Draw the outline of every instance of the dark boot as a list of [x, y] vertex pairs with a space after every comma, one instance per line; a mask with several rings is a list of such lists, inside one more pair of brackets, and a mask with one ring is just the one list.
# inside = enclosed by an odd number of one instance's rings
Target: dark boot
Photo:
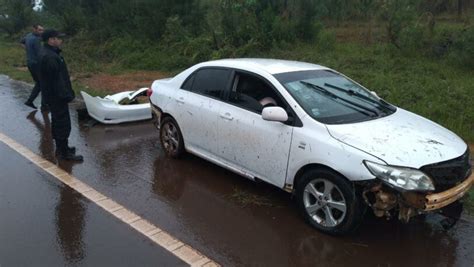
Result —
[[74, 147], [69, 147], [68, 143], [68, 139], [62, 140], [63, 139], [54, 140], [56, 141], [56, 150], [55, 155], [58, 156], [62, 150], [64, 150], [69, 153], [75, 154], [76, 150], [76, 148]]
[[67, 152], [59, 154], [58, 158], [63, 160], [74, 161], [82, 162], [83, 161], [83, 157], [82, 155], [78, 155], [70, 152]]
[[74, 146], [70, 147], [68, 143], [68, 140], [66, 140], [66, 147], [68, 152], [74, 154], [76, 153], [76, 148]]
[[[70, 147], [68, 145], [67, 150], [67, 152], [74, 154], [76, 153], [76, 148], [74, 146]], [[59, 151], [57, 148], [55, 153], [57, 157], [59, 155]]]
[[58, 139], [57, 141], [56, 139], [56, 156], [60, 159], [65, 160], [78, 161], [82, 162], [83, 160], [83, 156], [75, 154], [75, 148], [73, 147], [68, 147], [68, 141], [67, 139], [63, 140], [62, 139]]

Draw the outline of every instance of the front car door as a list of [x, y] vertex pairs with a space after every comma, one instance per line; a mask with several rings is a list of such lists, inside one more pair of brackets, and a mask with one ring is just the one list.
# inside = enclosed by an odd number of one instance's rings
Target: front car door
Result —
[[263, 120], [261, 114], [264, 105], [270, 105], [281, 106], [286, 110], [288, 106], [279, 93], [272, 87], [270, 83], [261, 77], [248, 73], [237, 71], [234, 74], [233, 82], [226, 94], [226, 101], [221, 104], [218, 122], [219, 144], [219, 156], [228, 163], [250, 176], [256, 177], [280, 187], [284, 186], [285, 182], [293, 128], [290, 124]]

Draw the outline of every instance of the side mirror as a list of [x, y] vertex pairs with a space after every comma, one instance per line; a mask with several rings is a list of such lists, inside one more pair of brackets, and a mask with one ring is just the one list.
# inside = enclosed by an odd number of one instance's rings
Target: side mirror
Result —
[[262, 118], [265, 120], [269, 121], [286, 122], [288, 119], [288, 115], [286, 111], [283, 108], [279, 107], [265, 107], [262, 111]]
[[371, 91], [371, 94], [378, 98], [380, 98], [375, 91]]

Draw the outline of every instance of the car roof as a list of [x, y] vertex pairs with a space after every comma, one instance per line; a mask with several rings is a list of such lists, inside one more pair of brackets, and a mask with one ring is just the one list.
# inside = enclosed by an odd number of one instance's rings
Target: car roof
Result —
[[224, 59], [212, 61], [205, 62], [200, 65], [207, 66], [214, 66], [225, 67], [238, 68], [251, 71], [253, 69], [258, 69], [267, 72], [272, 75], [274, 74], [290, 72], [299, 71], [312, 70], [325, 69], [329, 68], [320, 65], [303, 62], [295, 61], [273, 59], [253, 58], [241, 58], [239, 59]]

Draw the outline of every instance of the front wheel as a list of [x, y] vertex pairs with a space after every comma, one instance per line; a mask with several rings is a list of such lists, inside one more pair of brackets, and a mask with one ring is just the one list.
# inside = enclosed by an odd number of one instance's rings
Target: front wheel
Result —
[[305, 172], [296, 187], [296, 197], [299, 209], [306, 221], [315, 228], [325, 233], [336, 235], [345, 234], [354, 231], [362, 220], [364, 213], [363, 205], [359, 197], [357, 197], [353, 185], [340, 175], [332, 171], [315, 169]]
[[177, 123], [173, 118], [169, 117], [165, 117], [161, 123], [160, 132], [160, 139], [162, 147], [166, 153], [168, 155], [174, 158], [180, 157], [184, 152], [184, 143], [182, 135]]

